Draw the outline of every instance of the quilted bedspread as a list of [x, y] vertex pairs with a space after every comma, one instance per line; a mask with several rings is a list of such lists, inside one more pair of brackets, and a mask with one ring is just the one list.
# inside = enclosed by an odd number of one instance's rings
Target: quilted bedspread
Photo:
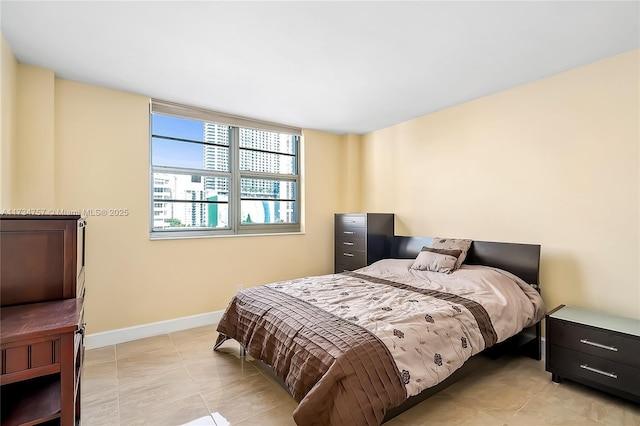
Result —
[[240, 342], [251, 356], [267, 363], [284, 382], [299, 405], [293, 414], [297, 425], [380, 425], [387, 410], [398, 405], [407, 398], [439, 383], [453, 373], [471, 356], [537, 322], [544, 316], [545, 307], [538, 293], [515, 276], [493, 268], [477, 266], [464, 266], [450, 274], [414, 270], [409, 268], [413, 260], [387, 259], [357, 271], [291, 280], [248, 289], [240, 293], [231, 301], [218, 326], [218, 332]]

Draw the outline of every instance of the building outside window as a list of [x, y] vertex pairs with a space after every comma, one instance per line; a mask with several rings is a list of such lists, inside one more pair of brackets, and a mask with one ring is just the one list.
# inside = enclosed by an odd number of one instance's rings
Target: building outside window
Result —
[[300, 232], [300, 157], [301, 129], [252, 120], [183, 106], [160, 101], [152, 101], [150, 119], [151, 123], [150, 234], [152, 238], [191, 237], [215, 235]]

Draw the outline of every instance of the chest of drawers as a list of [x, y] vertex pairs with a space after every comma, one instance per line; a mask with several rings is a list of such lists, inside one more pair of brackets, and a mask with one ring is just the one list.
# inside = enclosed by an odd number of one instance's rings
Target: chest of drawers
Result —
[[394, 215], [381, 213], [363, 213], [359, 214], [335, 214], [335, 229], [334, 249], [335, 257], [335, 272], [350, 271], [363, 267], [388, 256], [389, 252], [389, 240], [394, 234]]
[[640, 321], [632, 319], [613, 316], [591, 311], [561, 305], [546, 316], [546, 370], [552, 373], [552, 380], [558, 383], [566, 378], [640, 403]]

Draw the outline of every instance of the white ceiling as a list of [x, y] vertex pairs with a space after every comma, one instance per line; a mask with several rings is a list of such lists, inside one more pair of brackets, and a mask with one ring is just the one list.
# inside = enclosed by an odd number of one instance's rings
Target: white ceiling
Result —
[[2, 32], [20, 62], [54, 70], [59, 77], [262, 120], [337, 133], [365, 133], [420, 116], [640, 47], [640, 10], [638, 1], [468, 2], [394, 1], [290, 2], [148, 1], [28, 2], [2, 1], [0, 5]]

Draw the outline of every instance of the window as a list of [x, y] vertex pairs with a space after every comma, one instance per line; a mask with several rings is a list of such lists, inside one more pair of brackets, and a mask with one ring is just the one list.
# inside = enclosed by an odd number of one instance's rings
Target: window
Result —
[[299, 157], [301, 130], [155, 100], [151, 103], [150, 125], [151, 129], [150, 232], [152, 238], [183, 237], [194, 236], [300, 232], [300, 192]]

